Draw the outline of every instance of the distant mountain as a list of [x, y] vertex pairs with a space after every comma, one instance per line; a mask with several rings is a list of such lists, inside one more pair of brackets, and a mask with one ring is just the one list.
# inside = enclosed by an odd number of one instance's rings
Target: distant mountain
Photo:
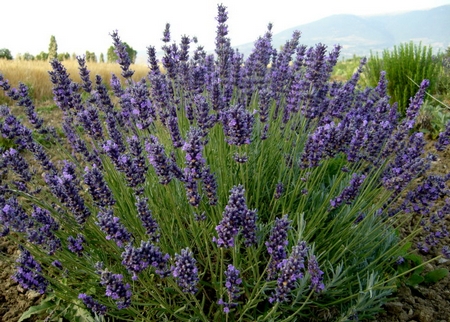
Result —
[[[326, 44], [331, 48], [336, 44], [342, 45], [341, 57], [362, 56], [370, 56], [370, 50], [374, 53], [383, 51], [385, 49], [391, 49], [396, 45], [411, 41], [432, 47], [434, 52], [445, 50], [450, 44], [450, 5], [446, 5], [427, 10], [414, 11], [397, 14], [370, 16], [342, 15], [333, 15], [314, 22], [297, 26], [273, 35], [273, 46], [277, 49], [292, 37], [292, 33], [296, 30], [301, 31], [300, 43], [310, 46], [320, 43]], [[253, 47], [253, 43], [236, 46], [247, 58]]]

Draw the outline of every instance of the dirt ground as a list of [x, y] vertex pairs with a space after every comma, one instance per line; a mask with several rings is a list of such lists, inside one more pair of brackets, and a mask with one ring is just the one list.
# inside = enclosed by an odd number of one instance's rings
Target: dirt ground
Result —
[[[385, 312], [380, 314], [375, 321], [382, 322], [450, 322], [450, 277], [448, 276], [437, 283], [432, 285], [420, 284], [415, 287], [411, 287], [404, 285], [400, 286], [392, 301], [385, 305]], [[9, 322], [18, 321], [22, 313], [27, 310], [30, 306], [37, 304], [42, 297], [41, 295], [35, 292], [25, 291], [15, 282], [10, 277], [14, 271], [14, 266], [0, 260], [0, 321]], [[446, 152], [438, 153], [438, 160], [434, 162], [432, 167], [431, 172], [435, 174], [445, 174], [450, 171], [450, 147]], [[18, 252], [13, 244], [3, 239], [0, 239], [0, 251], [3, 255], [12, 256], [17, 256]], [[450, 260], [443, 258], [431, 263], [426, 265], [425, 272], [439, 268], [445, 268], [450, 271]], [[431, 251], [425, 258], [430, 259], [439, 254], [435, 251]], [[447, 226], [450, 227], [450, 216], [449, 216]], [[450, 245], [448, 237], [445, 244]], [[430, 150], [431, 143], [427, 145]]]

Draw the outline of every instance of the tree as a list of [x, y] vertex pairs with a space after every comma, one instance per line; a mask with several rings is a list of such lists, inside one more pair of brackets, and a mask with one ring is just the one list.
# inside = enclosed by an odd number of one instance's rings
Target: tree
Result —
[[60, 61], [69, 60], [70, 58], [70, 54], [66, 52], [67, 53], [62, 53], [57, 55], [57, 59]]
[[105, 62], [104, 58], [104, 54], [102, 52], [100, 55], [100, 60], [99, 61], [100, 63], [104, 63]]
[[93, 52], [86, 51], [85, 56], [87, 62], [97, 62], [97, 58], [95, 53]]
[[55, 36], [52, 35], [50, 39], [50, 41], [48, 53], [48, 60], [52, 60], [58, 57], [57, 50], [58, 49], [57, 44], [55, 37]]
[[21, 56], [21, 59], [28, 61], [32, 61], [35, 60], [35, 57], [31, 54], [27, 52]]
[[[107, 61], [110, 62], [116, 62], [118, 59], [118, 57], [116, 53], [115, 52], [115, 48], [114, 46], [110, 46], [107, 52]], [[126, 49], [127, 52], [132, 63], [135, 63], [137, 52], [136, 50], [135, 50], [131, 47], [125, 42], [123, 44], [125, 45]]]
[[3, 48], [1, 49], [0, 50], [0, 59], [12, 60], [13, 58], [11, 53], [9, 49]]
[[37, 55], [36, 56], [36, 60], [44, 61], [48, 60], [48, 53], [46, 53], [42, 51], [40, 51], [42, 52]]

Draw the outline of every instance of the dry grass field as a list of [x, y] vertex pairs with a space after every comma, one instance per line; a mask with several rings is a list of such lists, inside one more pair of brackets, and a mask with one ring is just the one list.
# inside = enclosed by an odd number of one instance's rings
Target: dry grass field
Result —
[[[0, 59], [0, 74], [3, 74], [9, 81], [12, 87], [16, 87], [20, 81], [29, 87], [33, 101], [40, 102], [51, 100], [53, 96], [52, 91], [52, 86], [48, 72], [51, 68], [50, 62], [44, 61], [34, 61], [12, 60], [6, 60]], [[121, 71], [120, 66], [116, 63], [99, 63], [87, 62], [88, 69], [91, 71], [91, 80], [95, 82], [95, 75], [100, 75], [103, 79], [105, 83], [109, 85], [112, 73], [120, 75]], [[76, 82], [80, 81], [78, 68], [78, 64], [76, 60], [67, 60], [62, 63]], [[149, 68], [145, 65], [131, 65], [131, 69], [135, 70], [134, 79], [139, 79], [146, 76]], [[0, 92], [0, 103], [10, 102], [2, 90]]]

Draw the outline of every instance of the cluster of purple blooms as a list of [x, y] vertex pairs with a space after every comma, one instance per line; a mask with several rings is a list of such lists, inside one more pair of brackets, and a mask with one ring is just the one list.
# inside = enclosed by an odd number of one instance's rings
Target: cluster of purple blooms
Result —
[[251, 210], [247, 208], [243, 186], [239, 185], [234, 187], [231, 189], [228, 203], [225, 208], [222, 219], [215, 229], [217, 230], [218, 237], [213, 237], [213, 241], [217, 243], [218, 246], [227, 248], [234, 247], [236, 237], [241, 230], [245, 240], [244, 242], [246, 247], [256, 244], [256, 218], [257, 220], [256, 210]]
[[231, 264], [229, 264], [226, 271], [224, 273], [226, 277], [225, 286], [227, 292], [228, 302], [224, 301], [222, 298], [218, 300], [218, 304], [223, 306], [223, 311], [228, 314], [231, 308], [236, 307], [239, 303], [233, 302], [239, 299], [240, 293], [240, 284], [242, 284], [242, 280], [240, 277], [240, 271]]
[[[228, 37], [227, 10], [219, 4], [216, 55], [209, 55], [198, 45], [189, 61], [190, 44], [197, 42], [184, 35], [180, 45], [170, 43], [170, 24], [165, 27], [162, 65], [167, 73], [161, 73], [154, 46], [148, 48], [150, 72], [146, 78], [134, 82], [130, 58], [116, 30], [111, 34], [126, 87], [115, 74], [109, 83], [116, 100], [111, 99], [106, 85], [98, 74], [92, 83], [84, 57], [78, 57], [81, 84], [72, 81], [63, 65], [57, 60], [51, 61], [50, 79], [52, 83], [55, 104], [64, 112], [62, 128], [71, 148], [71, 160], [54, 165], [44, 147], [33, 139], [33, 131], [27, 128], [4, 106], [0, 106], [0, 136], [13, 142], [14, 148], [0, 149], [0, 178], [12, 176], [11, 186], [0, 181], [0, 236], [6, 236], [11, 232], [23, 234], [27, 241], [52, 256], [66, 248], [79, 260], [88, 255], [84, 248], [91, 243], [83, 229], [97, 230], [119, 247], [122, 253], [116, 264], [122, 266], [124, 274], [114, 274], [97, 264], [97, 280], [105, 289], [105, 296], [113, 299], [120, 310], [132, 305], [132, 287], [126, 280], [138, 281], [148, 267], [162, 279], [172, 276], [183, 293], [196, 294], [200, 286], [199, 266], [190, 247], [185, 248], [171, 258], [158, 243], [167, 239], [149, 207], [153, 190], [149, 168], [156, 174], [158, 188], [168, 190], [180, 182], [197, 221], [206, 221], [211, 218], [204, 203], [221, 206], [216, 174], [207, 162], [209, 135], [217, 125], [222, 127], [224, 140], [231, 152], [228, 156], [240, 164], [253, 162], [245, 152], [235, 150], [251, 144], [259, 137], [263, 141], [269, 139], [278, 123], [283, 132], [304, 137], [304, 149], [300, 155], [286, 154], [286, 167], [305, 173], [318, 167], [326, 160], [345, 153], [348, 164], [368, 163], [367, 172], [349, 172], [349, 184], [330, 203], [330, 210], [352, 203], [359, 195], [370, 169], [378, 167], [387, 160], [378, 184], [396, 196], [429, 167], [432, 156], [423, 158], [425, 142], [422, 133], [410, 134], [430, 83], [424, 79], [403, 120], [398, 117], [397, 106], [388, 104], [386, 75], [382, 73], [377, 88], [360, 90], [356, 85], [366, 60], [362, 60], [359, 68], [349, 81], [344, 84], [327, 82], [341, 48], [337, 46], [327, 55], [324, 43], [308, 48], [299, 44], [300, 33], [296, 31], [279, 52], [271, 46], [272, 26], [255, 43], [255, 49], [245, 62], [242, 54], [232, 48]], [[289, 233], [292, 221], [286, 216], [276, 218], [265, 244], [267, 250], [267, 282], [275, 285], [268, 302], [288, 302], [300, 279], [310, 275], [310, 292], [320, 293], [325, 290], [324, 274], [306, 241], [297, 242], [288, 255]], [[430, 211], [437, 201], [450, 195], [446, 185], [450, 176], [430, 176], [406, 195], [397, 209], [388, 209], [391, 215], [400, 212], [423, 214], [422, 228], [428, 234], [418, 248], [425, 253], [449, 235], [445, 220], [450, 211], [450, 199], [435, 212]], [[239, 233], [243, 236], [245, 247], [259, 245], [257, 223], [257, 211], [248, 208], [243, 184], [232, 187], [220, 221], [215, 227], [217, 235], [211, 239], [225, 253], [235, 246]], [[40, 167], [47, 187], [59, 203], [48, 210], [34, 205], [31, 210], [22, 208], [13, 190], [39, 197], [38, 191], [29, 191], [35, 173], [22, 155], [22, 150], [30, 151]], [[22, 248], [13, 279], [25, 287], [44, 293], [50, 282], [45, 279], [43, 268], [27, 249]], [[0, 73], [0, 88], [24, 110], [34, 130], [52, 140], [59, 140], [50, 128], [45, 128], [32, 103], [27, 85], [20, 84], [16, 90]], [[240, 270], [230, 264], [225, 272], [226, 299], [220, 298], [217, 303], [227, 315], [238, 305], [243, 282]], [[123, 176], [133, 196], [131, 202], [125, 203], [108, 183], [117, 179], [108, 175], [105, 159]], [[275, 203], [281, 203], [293, 192], [280, 181], [267, 189]], [[85, 293], [79, 293], [79, 299], [96, 314], [105, 315], [108, 307]], [[450, 122], [436, 144], [436, 150], [443, 151], [450, 143]], [[127, 207], [139, 220], [127, 221], [126, 216], [118, 213]], [[68, 236], [62, 222], [78, 230]], [[166, 136], [157, 137], [154, 132], [158, 127], [168, 132]], [[62, 263], [55, 259], [50, 266], [63, 271]], [[143, 231], [131, 231], [135, 223], [142, 223]], [[448, 245], [441, 250], [445, 257], [450, 257]], [[256, 101], [259, 110], [250, 111], [249, 106]], [[180, 125], [187, 124], [190, 129], [184, 134]], [[83, 164], [84, 173], [80, 175], [78, 164]], [[300, 191], [307, 199], [308, 188]], [[355, 223], [364, 219], [362, 212]], [[301, 126], [297, 121], [300, 116], [304, 121]]]
[[175, 254], [175, 259], [174, 264], [171, 269], [173, 277], [175, 277], [178, 285], [184, 293], [189, 293], [194, 294], [198, 291], [197, 285], [199, 281], [198, 270], [196, 264], [196, 260], [194, 259], [192, 251], [188, 248], [184, 248], [186, 249], [182, 249], [180, 254]]
[[106, 288], [105, 295], [115, 300], [116, 304], [119, 309], [125, 309], [131, 305], [131, 301], [132, 293], [130, 283], [123, 283], [123, 275], [119, 274], [114, 274], [105, 269], [100, 269], [101, 265], [98, 265], [99, 269], [100, 279], [100, 284]]

